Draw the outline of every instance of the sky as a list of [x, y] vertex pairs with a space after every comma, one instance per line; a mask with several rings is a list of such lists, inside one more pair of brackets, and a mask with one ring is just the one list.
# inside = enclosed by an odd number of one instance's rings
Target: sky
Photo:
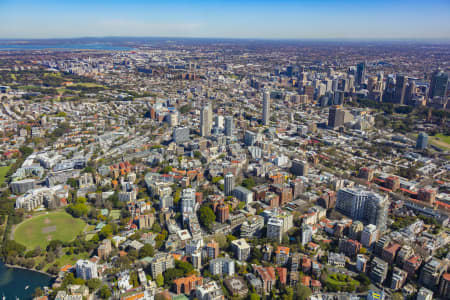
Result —
[[159, 37], [203, 37], [226, 38], [311, 39], [450, 39], [450, 0], [429, 0], [425, 1], [407, 0], [282, 0], [275, 1], [235, 0], [193, 0], [189, 1], [175, 0], [155, 1], [143, 0], [0, 0], [0, 38], [63, 38], [120, 36]]

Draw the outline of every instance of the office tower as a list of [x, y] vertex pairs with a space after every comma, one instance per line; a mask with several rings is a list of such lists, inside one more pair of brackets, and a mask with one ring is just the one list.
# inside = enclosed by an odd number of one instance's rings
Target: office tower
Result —
[[262, 121], [263, 125], [269, 125], [270, 123], [270, 93], [269, 91], [265, 91], [263, 94], [263, 114]]
[[232, 136], [233, 128], [233, 118], [232, 116], [228, 116], [226, 117], [225, 118], [225, 136]]
[[244, 144], [247, 146], [252, 146], [256, 143], [257, 139], [257, 133], [247, 130], [244, 134]]
[[394, 97], [395, 87], [396, 86], [394, 77], [392, 76], [394, 75], [388, 75], [387, 79], [386, 80], [386, 84], [385, 88], [384, 97], [383, 98], [385, 102], [392, 102], [394, 101]]
[[173, 133], [173, 141], [178, 144], [179, 143], [183, 143], [189, 141], [189, 135], [190, 131], [188, 127], [180, 127], [178, 128], [174, 128]]
[[185, 213], [189, 214], [194, 213], [195, 207], [195, 189], [189, 188], [183, 190], [181, 198], [181, 213]]
[[291, 171], [294, 175], [301, 176], [307, 176], [308, 174], [309, 165], [307, 161], [303, 161], [296, 159], [295, 158], [292, 162]]
[[426, 133], [422, 132], [418, 135], [416, 143], [416, 148], [422, 150], [427, 148], [428, 140], [428, 135]]
[[409, 77], [408, 83], [407, 90], [406, 88], [405, 103], [403, 104], [411, 105], [416, 92], [416, 82], [414, 79], [410, 78]]
[[338, 191], [336, 205], [336, 210], [353, 219], [362, 221], [366, 223], [376, 225], [380, 231], [384, 231], [386, 227], [387, 213], [388, 203], [387, 198], [373, 192], [361, 189], [362, 188], [343, 188]]
[[365, 80], [366, 70], [366, 63], [364, 62], [362, 62], [357, 65], [356, 80], [357, 84], [360, 85], [364, 84]]
[[345, 113], [343, 109], [341, 107], [337, 106], [332, 106], [329, 111], [328, 122], [328, 126], [331, 128], [335, 128], [340, 127], [344, 125], [344, 119]]
[[429, 93], [429, 98], [440, 97], [445, 97], [447, 92], [449, 78], [448, 74], [440, 70], [436, 70], [432, 75], [432, 76]]
[[206, 105], [201, 109], [200, 118], [200, 135], [203, 137], [208, 136], [211, 134], [212, 124], [212, 110], [210, 105]]
[[224, 182], [225, 195], [227, 196], [231, 196], [233, 193], [234, 188], [235, 184], [235, 182], [234, 175], [231, 173], [229, 173], [225, 175]]
[[397, 75], [396, 78], [395, 90], [394, 94], [394, 98], [395, 102], [400, 104], [404, 104], [406, 89], [407, 80], [408, 80], [407, 76], [401, 75]]
[[283, 231], [283, 220], [278, 218], [272, 218], [274, 217], [270, 218], [267, 224], [267, 238], [270, 239], [277, 241], [279, 243], [281, 243], [282, 239]]
[[214, 126], [217, 128], [224, 128], [224, 117], [221, 115], [216, 115], [214, 118]]

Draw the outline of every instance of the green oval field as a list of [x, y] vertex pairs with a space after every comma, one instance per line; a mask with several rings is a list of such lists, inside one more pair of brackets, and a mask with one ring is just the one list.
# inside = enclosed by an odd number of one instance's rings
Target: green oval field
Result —
[[83, 220], [75, 218], [65, 212], [51, 212], [49, 213], [33, 217], [24, 221], [17, 226], [14, 232], [14, 240], [19, 243], [27, 247], [28, 250], [33, 249], [38, 245], [45, 248], [51, 240], [71, 241], [80, 233], [82, 232], [86, 224]]

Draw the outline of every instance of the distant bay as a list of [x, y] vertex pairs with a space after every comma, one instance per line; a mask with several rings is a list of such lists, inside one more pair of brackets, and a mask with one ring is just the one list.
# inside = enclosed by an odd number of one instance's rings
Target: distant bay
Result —
[[90, 50], [113, 51], [127, 51], [134, 49], [130, 47], [118, 46], [105, 43], [75, 43], [49, 44], [31, 43], [33, 42], [25, 43], [0, 43], [0, 50], [62, 50]]
[[[53, 283], [53, 278], [47, 275], [37, 272], [24, 269], [16, 268], [10, 268], [6, 267], [2, 261], [0, 261], [0, 297], [6, 296], [5, 297], [6, 300], [13, 300], [17, 298], [21, 299], [32, 299], [32, 295], [37, 287], [43, 288], [45, 286], [49, 286]], [[28, 285], [29, 287], [25, 289]]]

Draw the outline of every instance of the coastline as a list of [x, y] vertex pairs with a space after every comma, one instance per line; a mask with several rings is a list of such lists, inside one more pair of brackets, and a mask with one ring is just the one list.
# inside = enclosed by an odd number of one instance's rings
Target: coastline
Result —
[[58, 277], [57, 276], [46, 272], [44, 271], [33, 269], [29, 269], [25, 267], [18, 265], [11, 265], [4, 262], [4, 265], [8, 268], [22, 269], [24, 270], [31, 271], [43, 274], [44, 275], [48, 276], [54, 279]]

